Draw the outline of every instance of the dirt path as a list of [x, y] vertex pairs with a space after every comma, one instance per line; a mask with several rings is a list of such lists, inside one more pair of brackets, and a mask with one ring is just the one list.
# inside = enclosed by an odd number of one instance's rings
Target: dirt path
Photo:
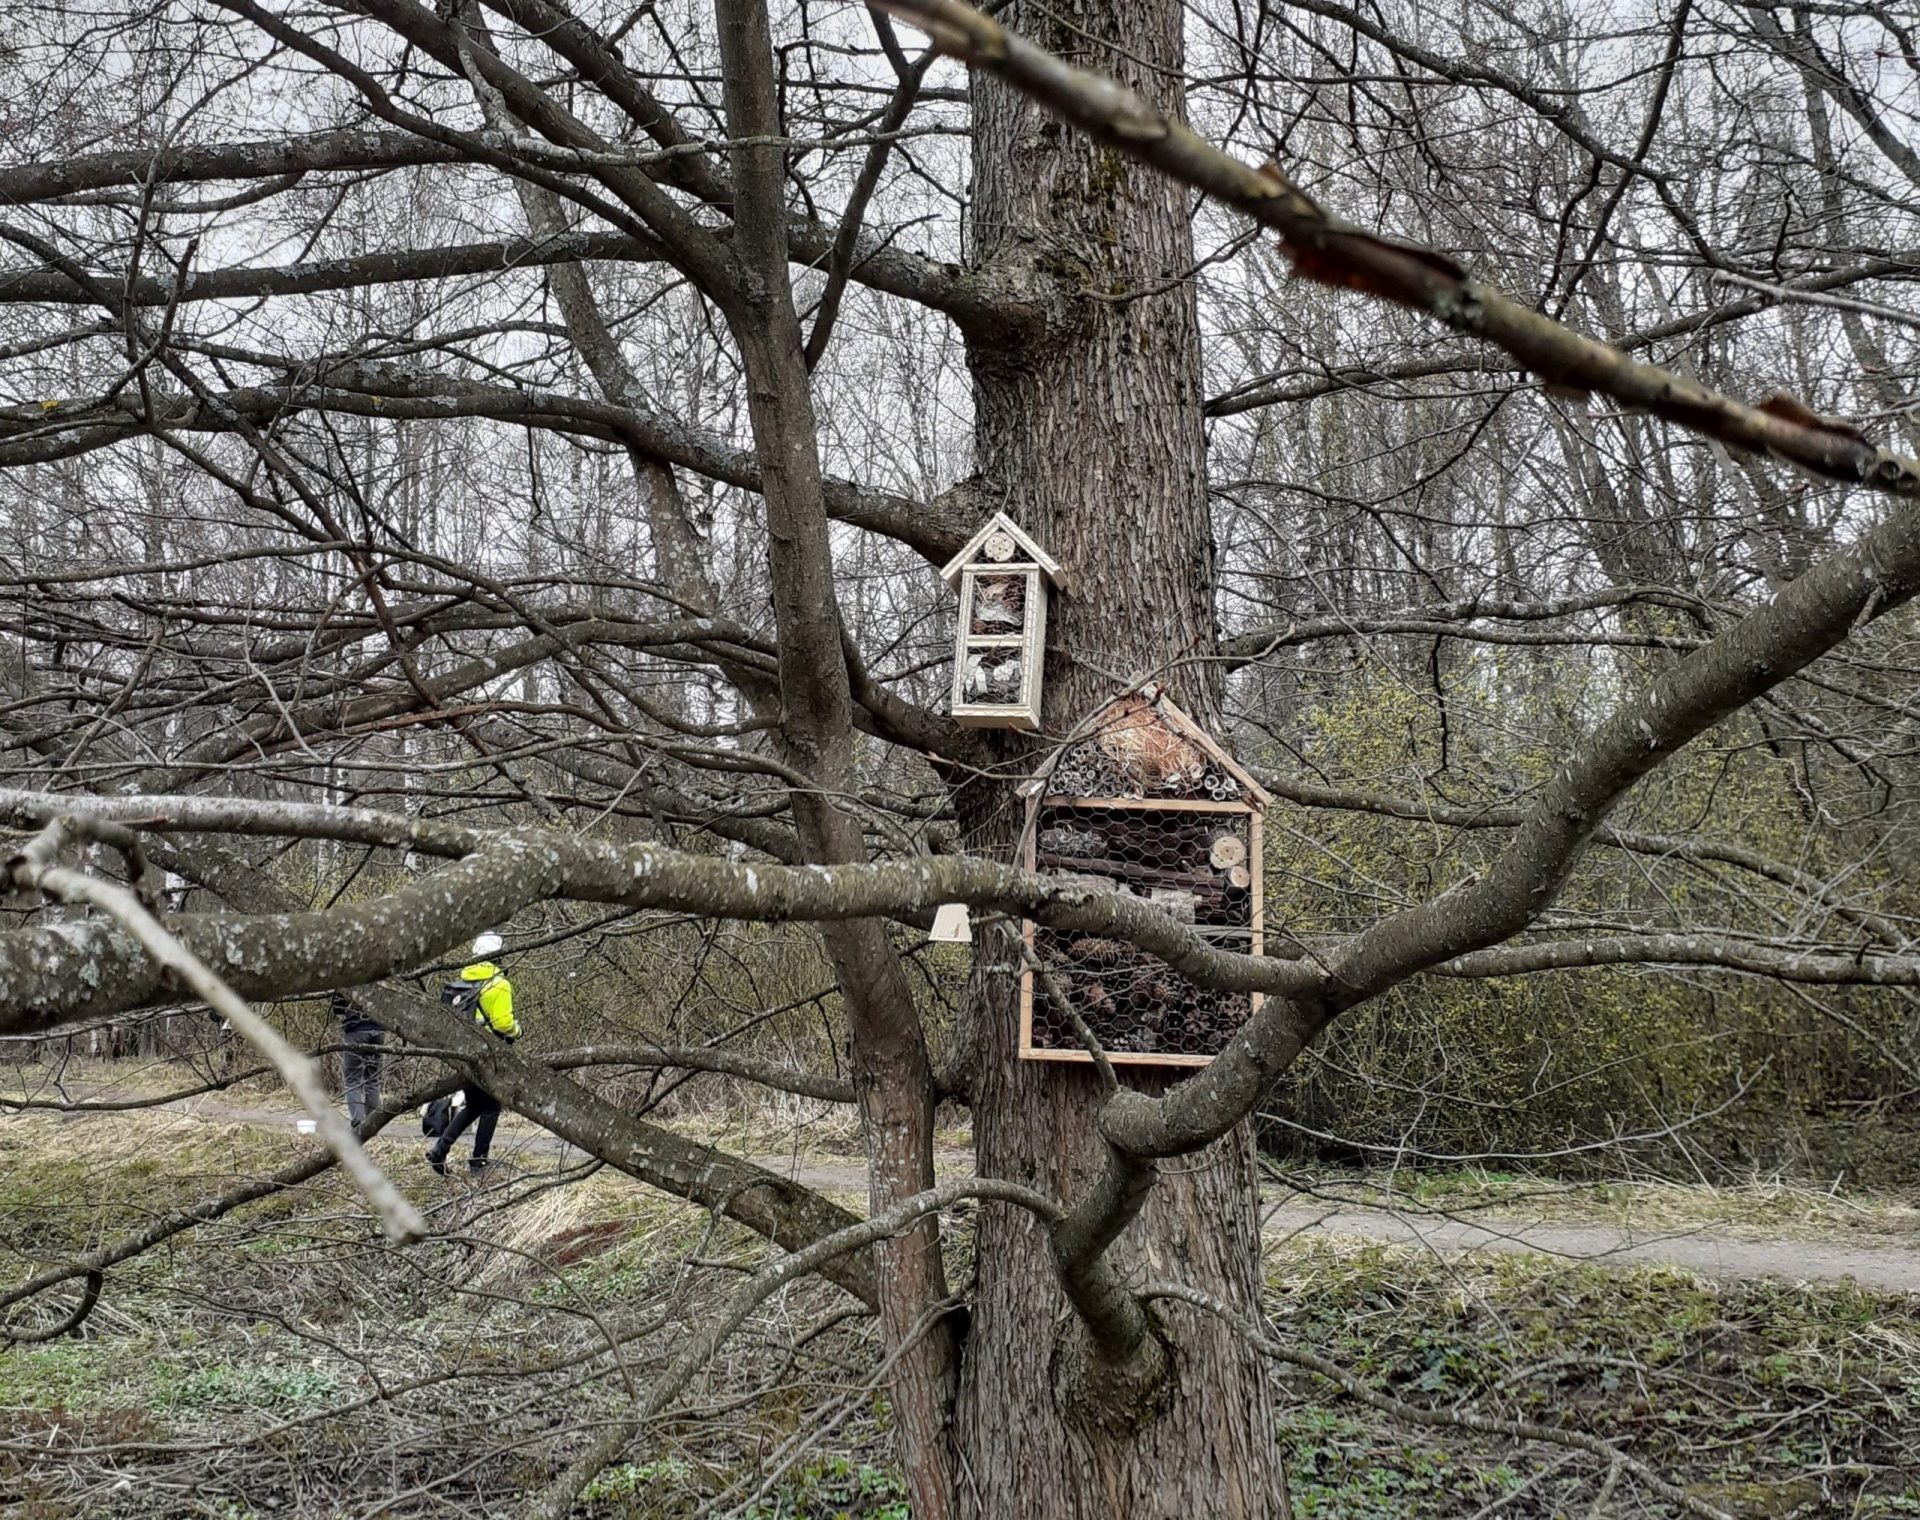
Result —
[[1478, 1221], [1432, 1216], [1416, 1217], [1385, 1211], [1332, 1211], [1288, 1205], [1272, 1210], [1265, 1218], [1267, 1236], [1301, 1237], [1317, 1234], [1423, 1247], [1441, 1253], [1481, 1251], [1555, 1256], [1605, 1266], [1656, 1265], [1684, 1268], [1719, 1279], [1774, 1277], [1795, 1281], [1838, 1281], [1849, 1277], [1868, 1288], [1920, 1294], [1920, 1238], [1909, 1247], [1852, 1245], [1819, 1238], [1740, 1236], [1714, 1229], [1650, 1230], [1604, 1223], [1564, 1224], [1490, 1215]]
[[[1486, 1213], [1472, 1218], [1309, 1206], [1276, 1189], [1268, 1197], [1264, 1228], [1269, 1239], [1328, 1237], [1418, 1247], [1442, 1253], [1485, 1252], [1544, 1255], [1608, 1266], [1665, 1265], [1724, 1279], [1776, 1277], [1792, 1281], [1837, 1281], [1849, 1278], [1874, 1289], [1920, 1294], [1920, 1237], [1908, 1245], [1857, 1245], [1817, 1237], [1757, 1236], [1710, 1228], [1675, 1230], [1636, 1229], [1607, 1222], [1568, 1224]], [[818, 1191], [860, 1195], [866, 1190], [866, 1168], [859, 1160], [751, 1154], [746, 1159]], [[286, 1109], [231, 1106], [203, 1098], [165, 1104], [169, 1110], [212, 1121], [293, 1130], [298, 1116]], [[508, 1117], [496, 1140], [495, 1155], [508, 1160], [518, 1155], [560, 1158], [580, 1154], [570, 1144]], [[375, 1158], [391, 1166], [394, 1154], [417, 1154], [422, 1145], [418, 1130], [401, 1121], [372, 1144]], [[952, 1149], [935, 1158], [941, 1176], [964, 1175], [972, 1166], [971, 1152]], [[70, 1120], [112, 1117], [97, 1113], [69, 1115]]]

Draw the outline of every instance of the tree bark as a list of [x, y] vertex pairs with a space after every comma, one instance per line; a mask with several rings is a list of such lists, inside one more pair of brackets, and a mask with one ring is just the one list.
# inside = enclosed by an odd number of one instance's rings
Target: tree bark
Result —
[[[1058, 297], [1044, 334], [1016, 346], [971, 339], [979, 496], [1032, 530], [1069, 572], [1071, 592], [1054, 600], [1046, 673], [1045, 730], [1060, 735], [1128, 686], [1159, 679], [1204, 723], [1218, 716], [1217, 666], [1182, 663], [1213, 648], [1213, 541], [1206, 494], [1200, 358], [1188, 199], [1183, 190], [1059, 124], [993, 79], [974, 75], [974, 258], [1023, 284], [1050, 282]], [[1266, 1374], [1251, 1351], [1219, 1326], [1183, 1312], [1154, 1314], [1156, 1352], [1129, 1369], [1105, 1365], [1067, 1303], [1047, 1230], [1016, 1211], [988, 1203], [979, 1211], [976, 1295], [956, 1419], [962, 1513], [994, 1520], [1280, 1516], [1282, 1483]], [[981, 1174], [1024, 1181], [1069, 1200], [1083, 1192], [1103, 1156], [1094, 1123], [1100, 1094], [1094, 1070], [1019, 1061], [1017, 956], [1005, 935], [979, 947], [969, 1013], [975, 1138]], [[1164, 1174], [1107, 1258], [1124, 1279], [1173, 1275], [1257, 1312], [1258, 1232], [1251, 1138], [1246, 1126]], [[1065, 56], [1115, 72], [1158, 104], [1176, 109], [1183, 56], [1181, 7], [1173, 0], [1108, 0], [1074, 10], [1071, 27], [1048, 10], [1017, 3], [1003, 20]], [[1010, 849], [1022, 827], [1021, 802], [1007, 785], [969, 784], [956, 799], [975, 849]], [[1137, 1071], [1122, 1080], [1156, 1092], [1178, 1077]]]

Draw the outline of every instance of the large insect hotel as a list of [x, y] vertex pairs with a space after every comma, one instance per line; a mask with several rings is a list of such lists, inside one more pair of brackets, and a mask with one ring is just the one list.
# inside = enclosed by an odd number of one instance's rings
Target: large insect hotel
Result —
[[[1209, 735], [1156, 688], [1151, 685], [1114, 703], [1095, 719], [1084, 736], [1062, 748], [1034, 785], [1025, 835], [1026, 868], [1094, 890], [1141, 897], [1185, 923], [1222, 950], [1262, 954], [1262, 814], [1272, 799]], [[1200, 988], [1133, 945], [1078, 931], [1059, 931], [1027, 921], [1026, 941], [1114, 1064], [1206, 1066], [1259, 1007], [1260, 995]], [[1022, 979], [1020, 1055], [1030, 1060], [1091, 1062], [1092, 1057], [1063, 1011], [1038, 987], [1031, 969]]]

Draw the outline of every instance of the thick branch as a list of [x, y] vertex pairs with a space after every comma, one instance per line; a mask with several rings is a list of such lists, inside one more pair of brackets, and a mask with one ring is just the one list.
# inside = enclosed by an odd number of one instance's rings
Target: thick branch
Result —
[[[208, 940], [215, 962], [253, 996], [284, 995], [371, 982], [427, 960], [537, 897], [560, 897], [763, 922], [911, 917], [953, 900], [1031, 917], [1051, 927], [1123, 939], [1148, 951], [1200, 986], [1301, 995], [1319, 985], [1320, 974], [1297, 963], [1227, 952], [1144, 900], [1090, 890], [974, 858], [945, 856], [863, 865], [789, 867], [741, 864], [649, 843], [622, 845], [535, 830], [505, 835], [370, 810], [185, 796], [106, 798], [0, 790], [0, 816], [38, 825], [65, 812], [172, 832], [229, 832], [281, 838], [325, 838], [471, 858], [370, 904], [323, 913], [179, 916], [165, 921], [191, 943]], [[0, 933], [0, 1032], [35, 1031], [76, 1015], [136, 1007], [161, 995], [138, 950], [91, 925]], [[79, 986], [73, 973], [89, 956], [99, 959], [100, 987]], [[295, 940], [312, 950], [311, 961], [287, 950]], [[363, 930], [361, 915], [370, 915], [378, 930]]]
[[1275, 170], [1254, 168], [1225, 153], [1108, 77], [1069, 65], [956, 0], [879, 0], [881, 7], [927, 30], [941, 48], [1007, 80], [1054, 114], [1119, 150], [1277, 230], [1298, 273], [1424, 313], [1449, 329], [1493, 343], [1550, 384], [1572, 390], [1601, 393], [1740, 450], [1773, 454], [1825, 478], [1859, 483], [1898, 496], [1920, 499], [1920, 463], [1868, 444], [1856, 431], [1821, 419], [1795, 401], [1769, 407], [1744, 404], [1667, 370], [1641, 363], [1536, 313], [1470, 276], [1444, 255], [1382, 238], [1331, 216]]
[[1455, 957], [1430, 968], [1430, 974], [1467, 978], [1497, 977], [1559, 970], [1628, 965], [1689, 966], [1737, 971], [1784, 982], [1832, 986], [1920, 987], [1920, 957], [1861, 951], [1851, 954], [1827, 948], [1785, 948], [1720, 934], [1674, 932], [1503, 945]]
[[[561, 881], [558, 855], [550, 844], [506, 834], [452, 865], [370, 902], [311, 912], [166, 916], [159, 921], [200, 962], [221, 968], [222, 979], [242, 997], [265, 998], [369, 983], [428, 961], [473, 934], [552, 894]], [[15, 932], [0, 951], [0, 1029], [19, 1033], [78, 1016], [124, 1010], [176, 996], [159, 962], [135, 938], [97, 920]], [[43, 822], [67, 812], [89, 813], [79, 798], [47, 798]]]
[[[1492, 365], [1504, 369], [1495, 357], [1483, 353], [1376, 366], [1353, 364], [1324, 370], [1309, 380], [1296, 370], [1285, 377], [1275, 373], [1255, 377], [1207, 401], [1205, 411], [1209, 417], [1230, 416], [1273, 405], [1311, 401], [1349, 391], [1450, 376], [1486, 374]], [[1791, 295], [1837, 290], [1867, 281], [1913, 277], [1920, 273], [1920, 250], [1912, 250], [1794, 277], [1779, 286], [1782, 296], [1751, 295], [1642, 327], [1617, 338], [1613, 345], [1624, 353], [1633, 353], [1673, 338], [1691, 339], [1718, 326], [1763, 313]]]
[[88, 905], [109, 915], [138, 942], [167, 982], [189, 989], [261, 1053], [316, 1122], [320, 1139], [370, 1205], [390, 1239], [403, 1245], [420, 1240], [428, 1231], [423, 1217], [371, 1160], [328, 1096], [313, 1062], [298, 1051], [177, 938], [165, 930], [130, 888], [51, 863], [67, 833], [58, 819], [36, 841], [7, 864], [12, 886], [42, 893], [58, 902]]

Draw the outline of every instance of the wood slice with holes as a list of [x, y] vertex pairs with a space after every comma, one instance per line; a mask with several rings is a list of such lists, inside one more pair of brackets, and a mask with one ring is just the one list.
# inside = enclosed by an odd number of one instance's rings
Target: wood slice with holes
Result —
[[1209, 852], [1209, 861], [1215, 869], [1225, 871], [1244, 864], [1247, 858], [1247, 849], [1244, 841], [1235, 834], [1222, 834], [1212, 841]]

